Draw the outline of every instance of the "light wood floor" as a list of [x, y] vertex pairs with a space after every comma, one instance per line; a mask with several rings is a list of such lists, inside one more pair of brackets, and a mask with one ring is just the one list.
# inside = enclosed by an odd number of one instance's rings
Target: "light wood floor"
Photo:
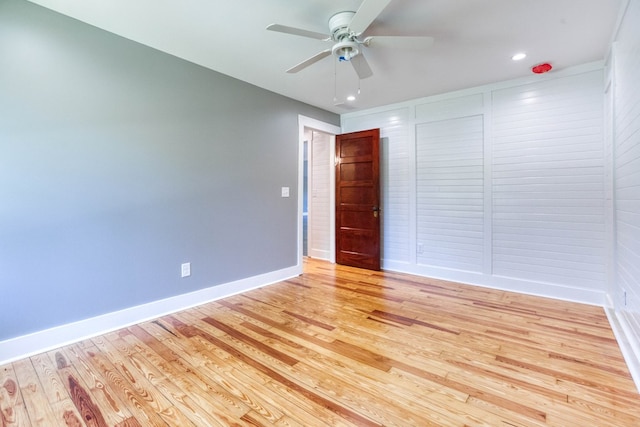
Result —
[[308, 260], [304, 276], [121, 330], [0, 367], [0, 426], [97, 426], [215, 426], [219, 425], [348, 426], [640, 426], [640, 401], [602, 308], [515, 294], [398, 274], [365, 271]]

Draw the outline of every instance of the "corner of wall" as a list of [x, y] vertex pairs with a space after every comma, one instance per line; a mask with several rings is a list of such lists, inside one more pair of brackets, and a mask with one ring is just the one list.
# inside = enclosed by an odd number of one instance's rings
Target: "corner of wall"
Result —
[[611, 307], [605, 307], [605, 311], [612, 329], [628, 367], [630, 373], [638, 391], [640, 392], [640, 348], [638, 348], [638, 344], [628, 338], [633, 335], [631, 335], [630, 327], [626, 319], [617, 311]]

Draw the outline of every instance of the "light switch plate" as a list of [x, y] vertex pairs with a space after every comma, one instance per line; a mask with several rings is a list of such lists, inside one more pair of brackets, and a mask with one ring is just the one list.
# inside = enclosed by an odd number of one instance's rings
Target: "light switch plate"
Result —
[[281, 197], [286, 198], [286, 197], [290, 197], [290, 191], [289, 187], [282, 187], [281, 190]]

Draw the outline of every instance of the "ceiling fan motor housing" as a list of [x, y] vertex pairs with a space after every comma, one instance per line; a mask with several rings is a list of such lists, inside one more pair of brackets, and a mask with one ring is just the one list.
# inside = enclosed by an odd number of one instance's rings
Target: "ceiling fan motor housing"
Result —
[[334, 14], [329, 20], [329, 25], [332, 39], [336, 42], [332, 49], [332, 54], [337, 57], [340, 61], [349, 61], [360, 53], [359, 43], [355, 40], [357, 35], [353, 34], [349, 26], [356, 12], [349, 11], [345, 11]]
[[356, 12], [349, 11], [345, 11], [334, 14], [329, 20], [329, 26], [332, 38], [334, 41], [339, 42], [347, 38], [351, 38], [352, 35], [349, 26]]

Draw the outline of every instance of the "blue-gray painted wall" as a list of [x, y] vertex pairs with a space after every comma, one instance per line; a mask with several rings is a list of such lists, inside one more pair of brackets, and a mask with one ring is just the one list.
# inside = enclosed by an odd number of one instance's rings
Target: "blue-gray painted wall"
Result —
[[[298, 114], [338, 125], [338, 116], [264, 90], [73, 20], [22, 0], [0, 0], [0, 341], [6, 339], [196, 290], [293, 266], [297, 264]], [[180, 279], [180, 263], [192, 262], [192, 277]], [[280, 198], [281, 186], [291, 187], [291, 198]]]

